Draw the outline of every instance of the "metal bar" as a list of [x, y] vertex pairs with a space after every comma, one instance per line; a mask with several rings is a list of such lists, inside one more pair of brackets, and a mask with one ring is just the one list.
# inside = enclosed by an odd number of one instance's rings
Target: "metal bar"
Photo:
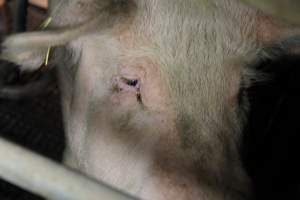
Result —
[[27, 18], [27, 12], [28, 0], [20, 0], [16, 1], [16, 12], [15, 10], [14, 15], [13, 32], [19, 33], [17, 32], [24, 32], [26, 30]]
[[300, 24], [300, 1], [298, 0], [241, 0], [243, 1], [262, 10], [262, 11], [272, 15], [278, 17], [285, 19], [293, 23]]
[[9, 142], [3, 139], [0, 139], [0, 177], [22, 188], [49, 199], [58, 200], [133, 200], [135, 199], [126, 194], [116, 190], [102, 183], [97, 182], [78, 173], [36, 154]]

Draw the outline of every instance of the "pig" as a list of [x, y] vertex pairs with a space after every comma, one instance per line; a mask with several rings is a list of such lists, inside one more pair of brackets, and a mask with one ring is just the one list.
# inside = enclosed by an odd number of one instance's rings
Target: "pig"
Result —
[[50, 4], [50, 15], [53, 19], [47, 30], [10, 36], [3, 43], [1, 58], [19, 64], [21, 70], [37, 70], [44, 62], [48, 49], [53, 47], [48, 67], [56, 66], [62, 95], [62, 104], [67, 140], [64, 163], [100, 181], [107, 183], [140, 199], [151, 200], [248, 200], [254, 197], [251, 187], [251, 182], [241, 162], [240, 154], [242, 130], [247, 118], [248, 102], [244, 90], [260, 78], [259, 73], [252, 67], [257, 63], [267, 58], [275, 57], [281, 52], [296, 53], [298, 38], [298, 26], [265, 13], [238, 0], [79, 0], [62, 1], [53, 0]]

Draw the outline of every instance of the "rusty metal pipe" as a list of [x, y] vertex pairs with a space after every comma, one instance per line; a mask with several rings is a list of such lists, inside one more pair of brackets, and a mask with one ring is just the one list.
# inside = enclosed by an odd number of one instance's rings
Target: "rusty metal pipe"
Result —
[[97, 182], [77, 172], [71, 170], [45, 158], [9, 142], [3, 139], [0, 139], [0, 177], [7, 181], [12, 183], [22, 188], [32, 192], [48, 199], [59, 200], [135, 200], [132, 197], [102, 183]]

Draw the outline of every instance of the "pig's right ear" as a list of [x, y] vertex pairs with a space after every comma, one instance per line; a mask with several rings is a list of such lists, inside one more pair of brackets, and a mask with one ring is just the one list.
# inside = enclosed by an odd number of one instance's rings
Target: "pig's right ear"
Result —
[[79, 37], [81, 32], [85, 31], [85, 26], [81, 26], [77, 27], [63, 30], [34, 32], [28, 33], [16, 34], [8, 37], [3, 41], [1, 51], [0, 59], [8, 61], [17, 64], [21, 66], [21, 70], [36, 70], [44, 63], [48, 53], [49, 47], [55, 47], [64, 45], [73, 40]]
[[88, 22], [80, 24], [74, 27], [62, 28], [58, 30], [51, 30], [35, 32], [18, 34], [7, 37], [2, 44], [0, 59], [6, 60], [17, 64], [21, 66], [25, 70], [35, 70], [39, 68], [43, 63], [47, 54], [49, 47], [53, 47], [62, 46], [74, 40], [87, 33], [95, 30], [95, 27], [101, 27], [102, 31], [112, 27], [112, 25], [115, 20], [110, 20], [111, 13], [106, 11], [101, 13], [101, 14]]
[[48, 46], [40, 44], [38, 45], [30, 39], [28, 38], [32, 38], [30, 33], [25, 34], [13, 35], [5, 39], [2, 45], [0, 59], [8, 61], [16, 64], [20, 66], [22, 71], [25, 70], [32, 71], [37, 69], [43, 64], [48, 50]]
[[34, 70], [39, 68], [43, 63], [47, 54], [49, 47], [55, 47], [64, 45], [72, 41], [77, 39], [81, 36], [95, 31], [99, 34], [104, 32], [113, 28], [115, 24], [119, 23], [122, 18], [124, 14], [124, 7], [121, 0], [117, 5], [113, 4], [113, 7], [108, 7], [108, 9], [104, 10], [95, 17], [88, 20], [84, 23], [71, 27], [60, 28], [59, 30], [50, 30], [37, 32], [17, 34], [6, 38], [2, 44], [2, 52], [0, 58], [17, 64], [23, 67], [22, 69]]
[[55, 30], [42, 31], [36, 32], [17, 34], [7, 37], [2, 44], [2, 51], [0, 57], [0, 59], [6, 60], [20, 65], [22, 70], [35, 70], [39, 68], [43, 63], [47, 55], [48, 49], [51, 47], [55, 47], [64, 45], [73, 40], [74, 40], [91, 29], [100, 19], [95, 19], [90, 22], [70, 28]]
[[2, 49], [0, 59], [6, 60], [10, 62], [15, 63], [21, 66], [21, 70], [35, 70], [39, 68], [45, 61], [49, 47], [62, 46], [80, 36], [82, 30], [82, 26], [71, 29], [52, 31], [44, 31], [18, 34], [7, 37], [2, 44]]

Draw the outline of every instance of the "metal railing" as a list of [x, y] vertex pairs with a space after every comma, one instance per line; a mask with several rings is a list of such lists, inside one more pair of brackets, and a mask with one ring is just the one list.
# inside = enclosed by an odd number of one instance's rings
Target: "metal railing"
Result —
[[133, 200], [136, 199], [103, 183], [98, 182], [79, 173], [56, 163], [37, 154], [18, 146], [3, 139], [0, 139], [0, 177], [7, 181], [16, 185], [24, 189], [32, 192], [48, 199], [55, 200]]

